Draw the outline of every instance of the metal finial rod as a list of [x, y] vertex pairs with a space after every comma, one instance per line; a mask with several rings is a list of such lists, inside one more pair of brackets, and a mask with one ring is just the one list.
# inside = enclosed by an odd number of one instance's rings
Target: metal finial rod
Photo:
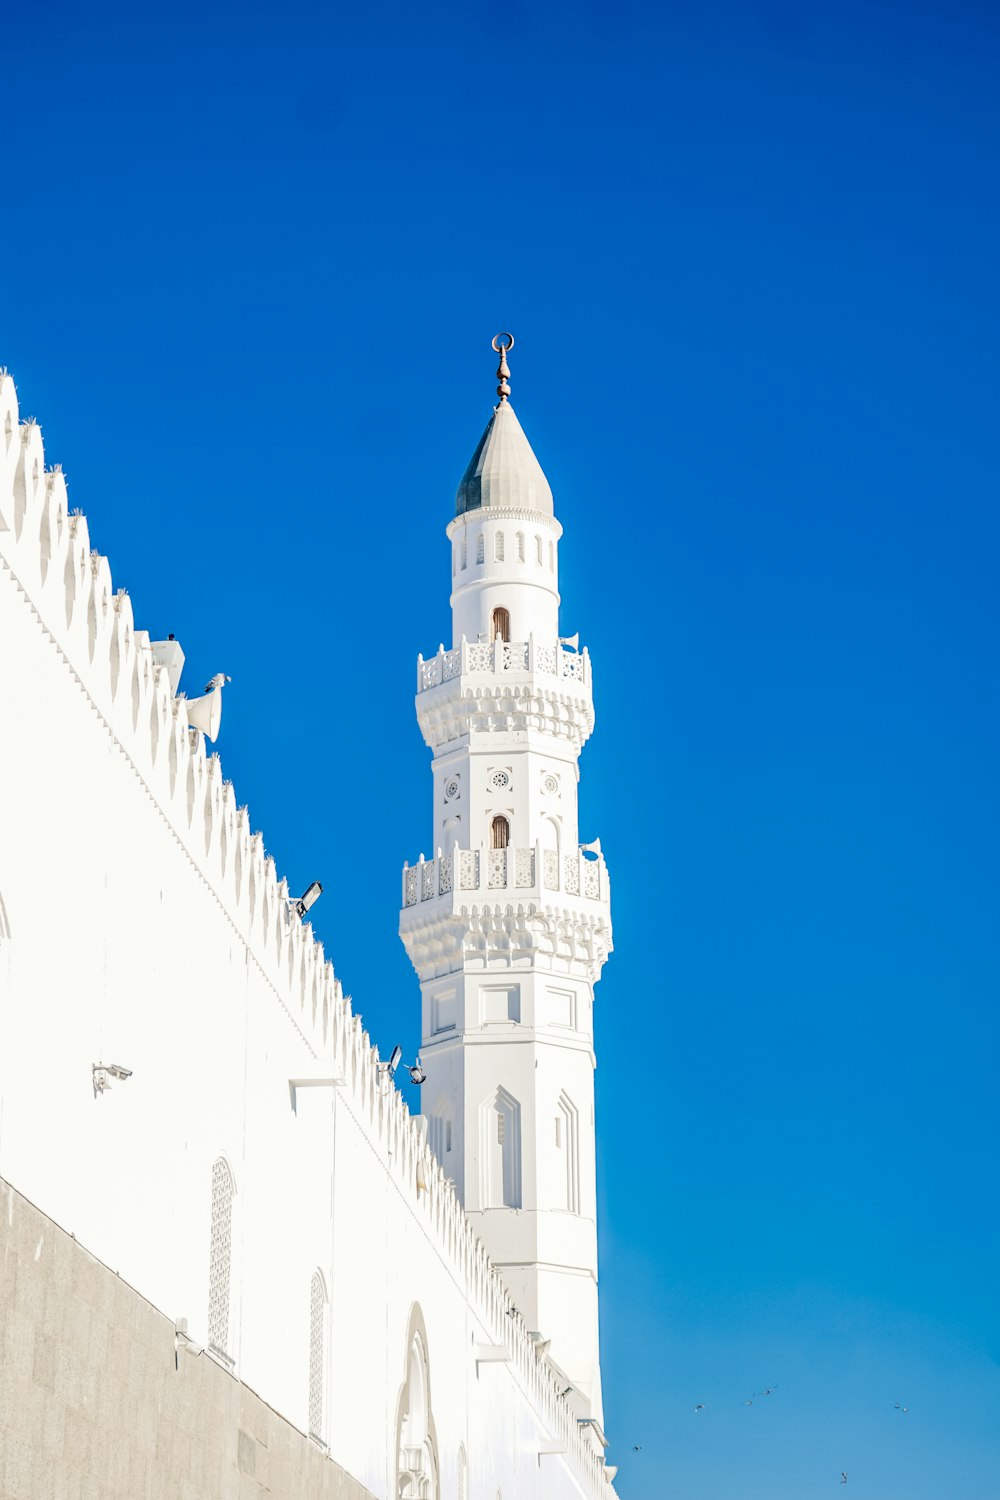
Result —
[[500, 361], [497, 373], [498, 382], [497, 391], [501, 403], [507, 401], [510, 395], [510, 387], [509, 380], [510, 372], [507, 362], [506, 355], [514, 347], [514, 336], [508, 332], [501, 332], [492, 339], [492, 348], [500, 355]]

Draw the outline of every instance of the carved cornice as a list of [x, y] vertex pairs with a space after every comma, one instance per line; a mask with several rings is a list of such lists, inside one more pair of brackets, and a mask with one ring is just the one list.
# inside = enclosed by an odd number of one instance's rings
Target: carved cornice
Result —
[[489, 506], [476, 508], [455, 516], [449, 523], [446, 529], [446, 533], [450, 540], [462, 527], [484, 520], [521, 521], [538, 529], [553, 532], [557, 540], [563, 535], [562, 525], [554, 516], [550, 516], [538, 511], [522, 508]]
[[434, 751], [474, 734], [537, 732], [571, 744], [578, 752], [593, 731], [595, 719], [593, 701], [588, 691], [575, 683], [570, 691], [550, 678], [536, 678], [515, 683], [503, 680], [495, 682], [458, 678], [416, 695], [417, 718], [426, 744]]
[[586, 979], [594, 985], [613, 947], [611, 925], [607, 907], [548, 903], [540, 901], [463, 903], [453, 907], [440, 901], [432, 908], [420, 907], [403, 910], [400, 922], [400, 937], [421, 981], [461, 971], [476, 971], [505, 962], [512, 967], [531, 967]]

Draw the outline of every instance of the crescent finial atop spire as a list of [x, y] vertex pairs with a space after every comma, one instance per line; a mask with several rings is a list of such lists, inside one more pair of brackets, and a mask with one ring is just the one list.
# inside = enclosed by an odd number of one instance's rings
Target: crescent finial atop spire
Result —
[[506, 355], [514, 346], [514, 336], [508, 332], [501, 332], [494, 336], [491, 347], [500, 355], [500, 361], [497, 373], [498, 382], [497, 391], [501, 403], [506, 402], [510, 396], [509, 371]]

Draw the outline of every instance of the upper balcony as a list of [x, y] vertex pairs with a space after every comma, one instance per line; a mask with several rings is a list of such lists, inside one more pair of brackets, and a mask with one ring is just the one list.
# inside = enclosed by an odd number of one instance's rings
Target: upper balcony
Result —
[[563, 682], [582, 684], [589, 689], [591, 684], [591, 667], [588, 650], [576, 653], [559, 643], [542, 646], [532, 638], [525, 642], [463, 642], [448, 652], [441, 647], [437, 655], [428, 660], [418, 656], [417, 675], [417, 693], [422, 692], [459, 677], [497, 678], [538, 676], [551, 679], [553, 685]]
[[431, 861], [424, 860], [403, 869], [402, 902], [404, 909], [446, 895], [458, 900], [475, 899], [477, 895], [491, 901], [509, 893], [520, 899], [536, 897], [544, 900], [551, 895], [569, 896], [608, 905], [610, 899], [609, 878], [603, 856], [589, 857], [579, 849], [564, 854], [537, 846], [527, 848], [487, 849], [456, 849]]

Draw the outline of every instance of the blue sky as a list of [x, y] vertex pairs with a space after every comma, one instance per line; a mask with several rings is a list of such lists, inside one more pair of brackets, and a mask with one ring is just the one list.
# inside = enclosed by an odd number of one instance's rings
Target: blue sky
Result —
[[145, 627], [183, 641], [191, 692], [218, 669], [232, 673], [219, 751], [291, 885], [325, 882], [315, 924], [381, 1049], [419, 1043], [419, 990], [395, 935], [401, 862], [430, 847], [430, 777], [412, 706], [415, 656], [447, 637], [452, 495], [494, 399], [492, 333], [514, 329], [513, 403], [551, 481], [562, 523], [563, 629], [581, 631], [593, 654], [599, 726], [582, 759], [581, 836], [601, 835], [613, 877], [616, 949], [597, 994], [602, 1320], [607, 1422], [623, 1500], [932, 1500], [1000, 1497], [1000, 1229], [997, 1210], [997, 708], [998, 12], [985, 4], [481, 4], [262, 5], [38, 6], [6, 35], [1, 351], [115, 574]]

